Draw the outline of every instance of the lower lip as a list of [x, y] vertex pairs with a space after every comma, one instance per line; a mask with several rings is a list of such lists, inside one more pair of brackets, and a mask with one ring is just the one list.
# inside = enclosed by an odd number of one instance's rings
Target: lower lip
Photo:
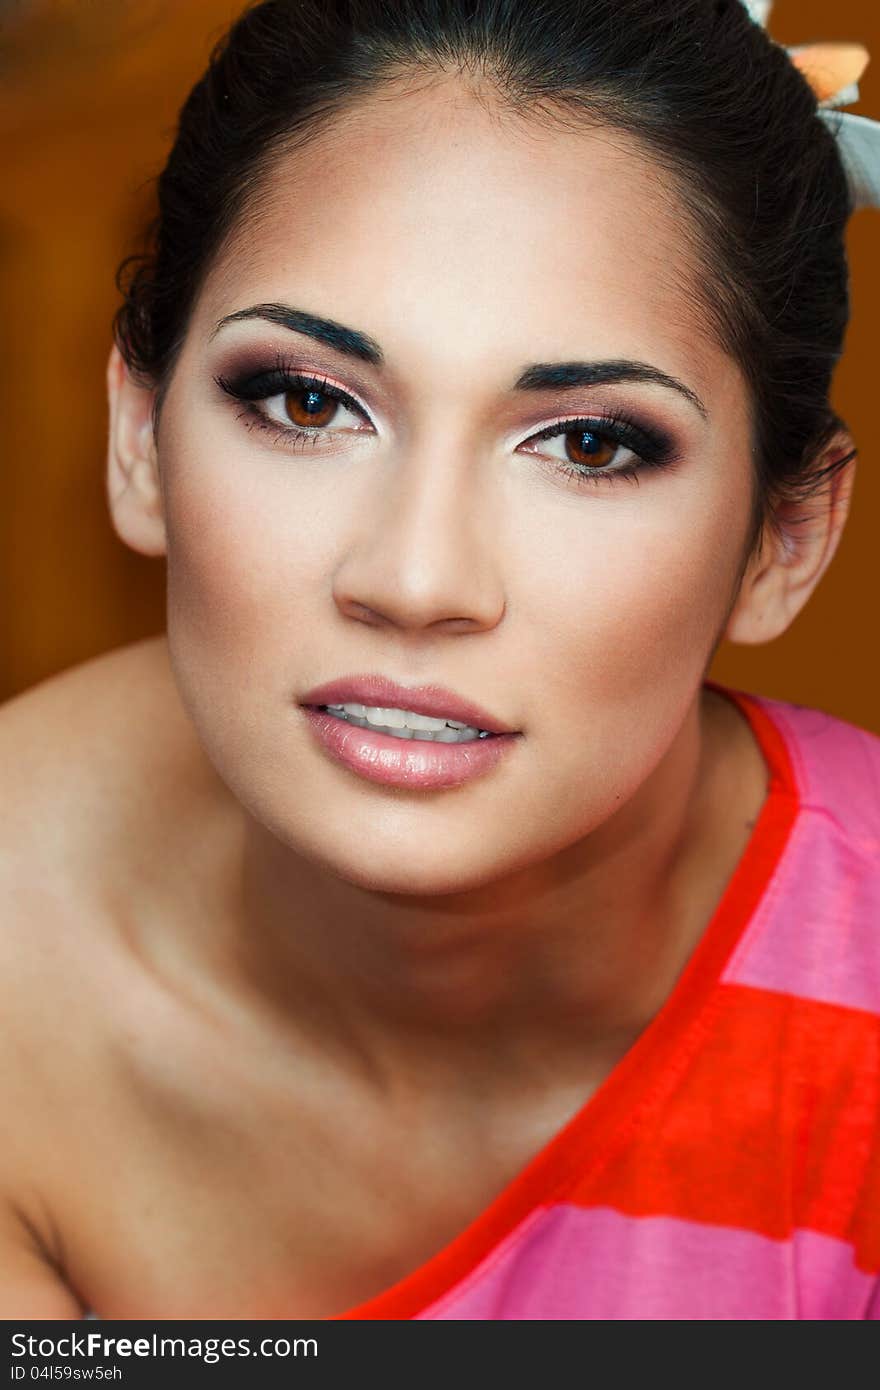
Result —
[[499, 763], [520, 735], [515, 733], [501, 734], [460, 743], [441, 743], [428, 740], [401, 739], [352, 724], [316, 707], [301, 706], [310, 726], [322, 746], [336, 760], [364, 778], [388, 786], [417, 789], [438, 789], [455, 787], [487, 773]]

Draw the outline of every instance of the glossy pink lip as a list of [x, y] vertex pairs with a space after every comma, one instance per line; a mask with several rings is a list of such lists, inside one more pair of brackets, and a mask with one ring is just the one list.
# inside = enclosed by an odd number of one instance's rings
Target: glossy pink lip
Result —
[[368, 781], [406, 790], [437, 790], [459, 786], [491, 771], [519, 742], [521, 735], [514, 733], [488, 735], [459, 743], [442, 743], [424, 739], [403, 739], [368, 728], [355, 725], [323, 709], [305, 706], [302, 711], [318, 744], [334, 760]]
[[508, 734], [517, 732], [474, 703], [441, 686], [433, 685], [405, 687], [377, 674], [346, 676], [311, 689], [300, 701], [301, 705], [314, 707], [334, 704], [357, 703], [367, 706], [404, 709], [435, 718], [459, 721], [476, 728], [495, 734]]

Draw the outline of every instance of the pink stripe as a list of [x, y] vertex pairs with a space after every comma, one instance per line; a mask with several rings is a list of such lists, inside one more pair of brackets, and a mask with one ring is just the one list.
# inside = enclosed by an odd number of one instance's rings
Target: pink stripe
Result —
[[880, 812], [880, 738], [820, 711], [754, 696], [766, 710], [787, 742], [803, 804], [781, 861], [723, 977], [723, 981], [774, 990], [804, 998], [880, 1014]]
[[821, 807], [855, 843], [860, 841], [865, 852], [877, 851], [880, 834], [880, 737], [821, 710], [750, 694], [765, 711], [785, 739], [793, 764], [801, 801], [807, 805]]
[[842, 1241], [801, 1229], [782, 1242], [739, 1229], [710, 1226], [666, 1217], [630, 1217], [608, 1208], [584, 1209], [568, 1203], [538, 1208], [461, 1283], [417, 1316], [434, 1320], [834, 1320], [880, 1318], [880, 1280], [854, 1268], [852, 1247]]
[[880, 846], [871, 860], [815, 810], [804, 809], [794, 825], [782, 860], [723, 976], [723, 981], [779, 991], [812, 1000], [880, 1013]]

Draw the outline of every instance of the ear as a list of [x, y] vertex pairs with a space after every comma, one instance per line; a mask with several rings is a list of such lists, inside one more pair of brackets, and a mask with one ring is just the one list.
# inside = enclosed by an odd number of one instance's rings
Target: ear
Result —
[[114, 528], [121, 540], [133, 550], [148, 556], [157, 556], [166, 554], [166, 538], [162, 492], [152, 414], [155, 390], [137, 384], [130, 374], [117, 347], [113, 345], [107, 367], [107, 383], [109, 410], [109, 437], [106, 481], [108, 501]]
[[724, 636], [733, 643], [754, 644], [769, 642], [786, 630], [803, 608], [834, 556], [848, 515], [856, 468], [855, 445], [848, 431], [840, 429], [816, 462], [819, 470], [848, 455], [854, 456], [826, 479], [809, 498], [800, 502], [779, 504], [775, 512], [775, 526], [766, 525], [757, 554], [749, 561], [734, 605], [729, 616]]

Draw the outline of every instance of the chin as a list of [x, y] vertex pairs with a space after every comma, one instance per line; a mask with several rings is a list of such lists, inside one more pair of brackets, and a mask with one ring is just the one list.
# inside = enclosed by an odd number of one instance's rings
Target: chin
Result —
[[494, 861], [487, 857], [485, 842], [481, 847], [482, 853], [472, 860], [464, 859], [459, 846], [439, 847], [432, 856], [408, 849], [402, 850], [399, 842], [386, 846], [360, 847], [358, 853], [338, 854], [328, 853], [326, 844], [314, 848], [301, 846], [301, 852], [330, 873], [355, 886], [370, 892], [415, 897], [430, 897], [468, 893], [507, 876], [513, 867], [499, 858]]

